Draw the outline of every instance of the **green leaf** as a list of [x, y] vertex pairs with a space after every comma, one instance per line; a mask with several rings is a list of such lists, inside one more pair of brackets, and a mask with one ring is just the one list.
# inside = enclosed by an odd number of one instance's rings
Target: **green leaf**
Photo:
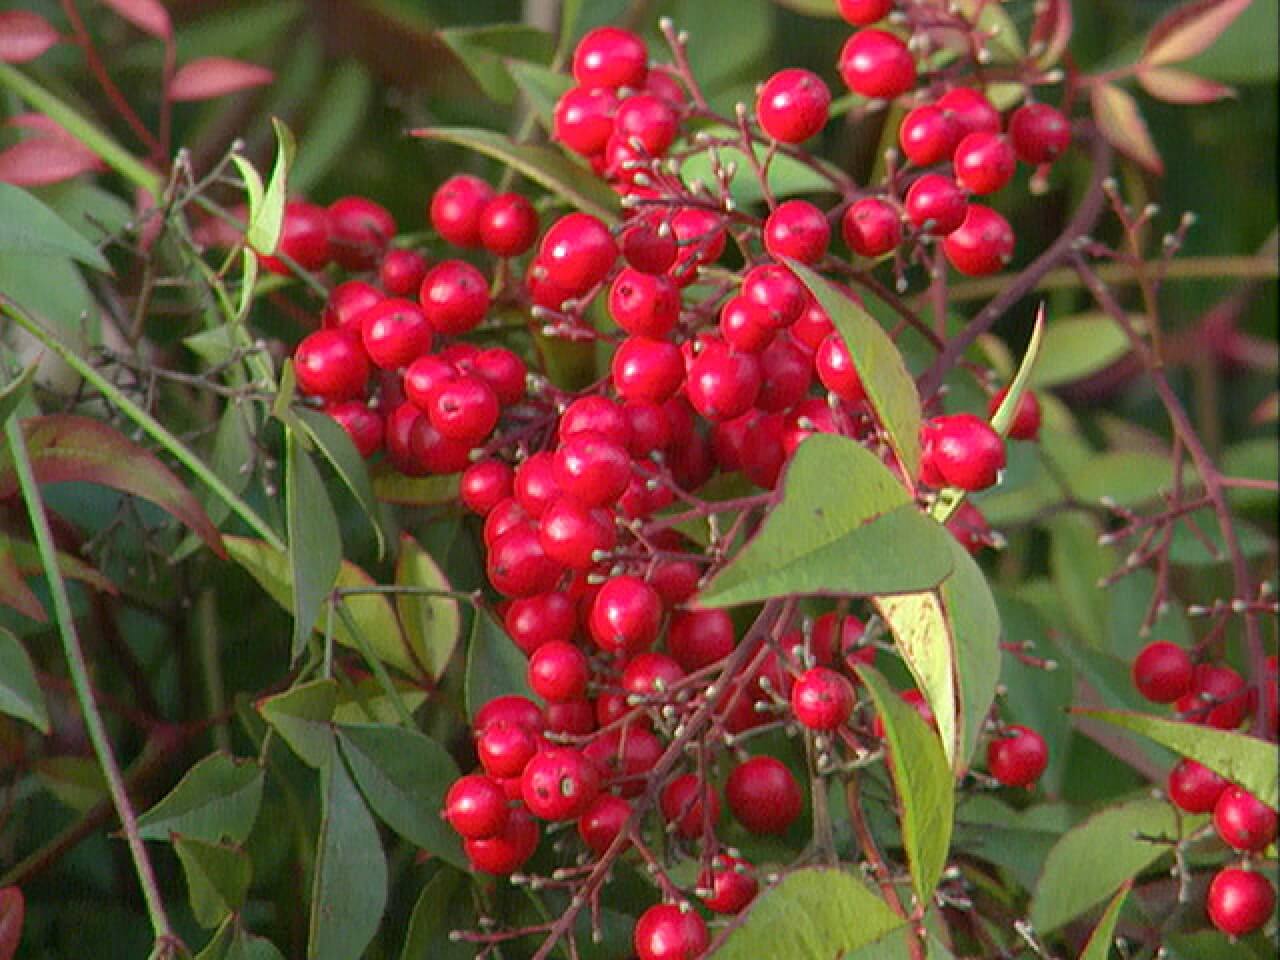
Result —
[[1146, 714], [1112, 710], [1078, 709], [1074, 713], [1090, 717], [1134, 731], [1184, 756], [1189, 757], [1242, 787], [1273, 809], [1280, 805], [1277, 762], [1280, 758], [1277, 744], [1240, 733], [1164, 719]]
[[100, 768], [94, 758], [68, 755], [43, 757], [36, 762], [35, 771], [42, 784], [62, 803], [79, 813], [84, 813], [108, 797], [107, 784]]
[[[11, 540], [5, 533], [0, 533], [0, 605], [6, 605], [36, 622], [47, 622], [48, 618], [45, 609], [26, 581], [24, 574], [15, 557]], [[7, 675], [7, 679], [0, 679], [0, 685], [13, 684], [20, 675], [20, 667], [0, 668]]]
[[554, 126], [554, 111], [557, 102], [564, 93], [574, 85], [570, 76], [533, 63], [518, 60], [506, 62], [506, 69], [532, 109], [543, 129], [552, 134]]
[[288, 174], [296, 149], [295, 141], [290, 129], [274, 116], [271, 121], [277, 140], [276, 159], [259, 207], [252, 211], [246, 232], [246, 240], [253, 249], [262, 254], [270, 254], [276, 251], [283, 223], [284, 211], [288, 189]]
[[290, 187], [295, 193], [305, 194], [348, 155], [347, 149], [369, 116], [374, 87], [367, 70], [356, 60], [346, 59], [329, 71], [327, 79], [315, 101], [289, 177]]
[[1109, 960], [1115, 928], [1119, 918], [1121, 909], [1132, 887], [1132, 881], [1127, 881], [1108, 905], [1080, 955], [1079, 960]]
[[[725, 10], [721, 5], [700, 0], [679, 0], [670, 10], [671, 19], [689, 36], [687, 48], [693, 72], [705, 90], [713, 95], [726, 89], [737, 80], [747, 78], [755, 65], [767, 61], [774, 41], [774, 11], [768, 0], [734, 0], [731, 23], [725, 20]], [[717, 103], [712, 106], [727, 106], [731, 108], [731, 104]]]
[[385, 534], [379, 521], [379, 512], [365, 460], [358, 452], [346, 431], [331, 417], [323, 413], [295, 405], [293, 411], [309, 439], [333, 467], [361, 508], [377, 538], [379, 557], [384, 556], [386, 549]]
[[31, 661], [19, 639], [7, 629], [0, 625], [0, 712], [24, 721], [46, 735], [50, 734], [50, 722], [42, 689], [39, 684]]
[[[832, 191], [832, 180], [810, 166], [783, 154], [774, 154], [767, 172], [770, 192], [777, 198]], [[749, 206], [763, 201], [764, 193], [747, 155], [740, 147], [722, 145], [714, 147], [722, 168], [732, 163], [736, 168], [729, 182], [729, 192], [739, 206]], [[691, 188], [697, 181], [711, 187], [718, 182], [709, 152], [703, 149], [682, 160], [680, 171], [681, 180]], [[737, 131], [726, 127], [714, 126], [703, 132], [716, 139], [736, 139], [739, 135]], [[764, 146], [756, 145], [757, 159], [764, 160]]]
[[212, 843], [175, 834], [172, 839], [175, 851], [182, 865], [187, 881], [189, 899], [195, 919], [206, 928], [216, 926], [228, 915], [238, 911], [244, 902], [252, 877], [252, 863], [243, 850], [229, 845]]
[[19, 408], [29, 394], [29, 389], [38, 368], [38, 363], [31, 363], [26, 367], [0, 390], [0, 427], [4, 424]]
[[[87, 346], [82, 320], [88, 316], [91, 325], [97, 314], [92, 296], [79, 268], [69, 258], [0, 253], [0, 288], [8, 299], [20, 305], [56, 329], [83, 351]], [[56, 378], [57, 386], [72, 391], [80, 381], [63, 361], [51, 357], [41, 363], [43, 378]], [[33, 346], [29, 355], [23, 355], [23, 360], [39, 357]]]
[[887, 761], [901, 810], [902, 836], [915, 891], [920, 902], [928, 904], [947, 864], [954, 819], [954, 779], [939, 738], [912, 707], [896, 695], [879, 674], [869, 667], [858, 667], [858, 673], [873, 699], [877, 713], [883, 722], [888, 743]]
[[[396, 596], [397, 611], [407, 637], [430, 677], [437, 678], [441, 676], [453, 655], [460, 637], [461, 621], [458, 601], [451, 597], [399, 592]], [[394, 582], [397, 586], [445, 591], [452, 589], [449, 582], [431, 556], [408, 534], [402, 532]]]
[[1043, 344], [1046, 325], [1044, 304], [1038, 309], [1031, 337], [1021, 363], [1005, 397], [991, 419], [992, 428], [1003, 437], [1007, 437], [1009, 430], [1013, 423], [1019, 402], [1029, 386], [1038, 362]]
[[[347, 596], [342, 601], [368, 644], [382, 661], [398, 668], [408, 675], [417, 677], [422, 674], [408, 648], [393, 607], [386, 596], [374, 593]], [[287, 556], [263, 541], [239, 537], [226, 537], [224, 541], [232, 558], [249, 572], [270, 596], [286, 610], [292, 611], [292, 580]], [[337, 589], [362, 588], [376, 586], [369, 574], [349, 561], [342, 561], [335, 585]], [[334, 617], [334, 637], [344, 645], [359, 651], [360, 645], [342, 620]], [[323, 628], [323, 619], [316, 624], [317, 628]]]
[[509, 694], [516, 694], [532, 698], [532, 693], [528, 685], [526, 659], [502, 627], [485, 608], [477, 608], [469, 641], [465, 683], [465, 693], [468, 717], [473, 717], [484, 704], [496, 697]]
[[1110, 316], [1100, 313], [1088, 313], [1054, 320], [1046, 329], [1041, 359], [1031, 376], [1031, 386], [1041, 389], [1079, 380], [1103, 369], [1127, 354], [1130, 348], [1128, 336]]
[[386, 824], [412, 843], [462, 868], [467, 866], [457, 835], [441, 818], [445, 794], [460, 774], [452, 758], [440, 744], [419, 732], [394, 725], [374, 724], [344, 724], [337, 727], [339, 745], [355, 779], [370, 806]]
[[1113, 571], [1117, 564], [1113, 552], [1097, 543], [1101, 529], [1091, 517], [1077, 512], [1053, 517], [1049, 524], [1050, 534], [1050, 564], [1053, 583], [1058, 591], [1071, 626], [1077, 637], [1094, 647], [1103, 648], [1107, 631], [1109, 597], [1099, 586], [1099, 582]]
[[342, 562], [342, 545], [336, 516], [321, 477], [293, 430], [288, 430], [286, 446], [286, 482], [285, 486], [291, 591], [291, 610], [295, 616], [291, 650], [295, 662], [305, 649], [307, 641], [334, 588]]
[[190, 839], [215, 843], [225, 839], [240, 844], [246, 840], [256, 820], [261, 802], [265, 774], [261, 767], [253, 761], [241, 760], [220, 752], [206, 757], [190, 768], [171, 791], [138, 819], [139, 834], [145, 839], [168, 840], [171, 834], [181, 834]]
[[787, 262], [805, 284], [836, 327], [852, 357], [876, 420], [884, 431], [907, 476], [914, 479], [919, 473], [920, 453], [919, 436], [922, 418], [921, 404], [914, 380], [906, 368], [900, 351], [877, 321], [842, 290], [810, 269], [794, 261]]
[[405, 681], [392, 681], [395, 697], [389, 696], [376, 677], [366, 677], [351, 685], [349, 696], [345, 690], [333, 714], [334, 721], [341, 723], [359, 723], [372, 722], [396, 724], [401, 721], [401, 706], [412, 715], [428, 700], [428, 693], [419, 686]]
[[455, 870], [443, 866], [424, 886], [413, 909], [399, 960], [474, 960], [474, 945], [451, 941], [447, 935], [454, 929], [473, 927], [477, 920], [472, 900], [468, 893], [467, 877]]
[[[1096, 814], [1063, 835], [1050, 852], [1031, 903], [1030, 920], [1040, 935], [1051, 932], [1107, 899], [1121, 886], [1171, 851], [1171, 845], [1143, 838], [1179, 839], [1179, 819], [1173, 807], [1165, 801], [1143, 798], [1110, 807]], [[1181, 824], [1185, 834], [1193, 833], [1207, 818], [1183, 816]]]
[[790, 594], [878, 594], [916, 591], [937, 585], [952, 569], [949, 532], [921, 512], [896, 477], [868, 450], [848, 438], [818, 433], [802, 442], [785, 473], [782, 499], [766, 517], [761, 529], [699, 595], [699, 604], [715, 607], [732, 606]]
[[517, 87], [506, 67], [507, 60], [531, 62], [544, 65], [549, 63], [554, 52], [555, 39], [545, 31], [523, 24], [505, 23], [482, 26], [447, 29], [438, 32], [439, 38], [455, 53], [488, 98], [503, 104], [510, 104], [515, 98]]
[[322, 777], [322, 818], [315, 862], [310, 911], [308, 957], [318, 960], [359, 960], [377, 932], [388, 897], [387, 864], [376, 825], [342, 762], [331, 752]]
[[994, 697], [1000, 666], [999, 638], [1001, 630], [999, 613], [986, 578], [969, 553], [950, 535], [942, 549], [953, 565], [953, 573], [938, 589], [909, 595], [876, 597], [873, 602], [892, 631], [898, 647], [935, 716], [945, 753], [957, 773], [964, 771], [976, 747], [984, 719]]
[[840, 14], [836, 3], [826, 0], [773, 0], [778, 4], [806, 16], [818, 18], [833, 19], [839, 18]]
[[776, 885], [762, 892], [748, 908], [746, 920], [709, 956], [715, 960], [760, 960], [762, 943], [768, 945], [770, 955], [791, 960], [828, 960], [880, 939], [905, 922], [850, 873], [838, 869], [804, 868], [789, 873]]
[[68, 257], [103, 272], [110, 272], [110, 266], [97, 248], [49, 207], [28, 191], [13, 185], [0, 182], [0, 254], [14, 254], [47, 258]]
[[[105, 578], [102, 574], [79, 558], [64, 551], [57, 551], [58, 570], [64, 578], [75, 579], [109, 595], [115, 595], [118, 591], [114, 584]], [[22, 575], [27, 576], [44, 572], [37, 546], [30, 541], [10, 537], [7, 542], [14, 562]]]
[[509, 138], [489, 130], [463, 127], [436, 127], [411, 130], [411, 135], [425, 139], [455, 144], [493, 158], [566, 200], [569, 204], [610, 224], [617, 222], [618, 200], [613, 191], [589, 171], [567, 159], [561, 152], [551, 147], [515, 144]]
[[297, 755], [308, 765], [318, 768], [331, 759], [333, 744], [333, 733], [330, 725], [338, 700], [337, 682], [331, 679], [321, 679], [304, 684], [258, 702], [256, 709]]
[[372, 487], [377, 500], [403, 506], [435, 506], [457, 502], [460, 476], [455, 474], [415, 477], [407, 476], [384, 463], [375, 467], [372, 476]]
[[1274, 4], [1254, 2], [1250, 4], [1218, 38], [1210, 48], [1183, 63], [1182, 67], [1197, 75], [1228, 83], [1257, 83], [1274, 82], [1278, 72], [1278, 50], [1275, 42], [1276, 22], [1276, 10]]

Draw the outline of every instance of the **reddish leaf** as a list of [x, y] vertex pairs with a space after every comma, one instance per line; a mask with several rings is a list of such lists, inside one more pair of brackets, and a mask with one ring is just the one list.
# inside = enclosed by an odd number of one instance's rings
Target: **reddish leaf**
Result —
[[[58, 549], [56, 555], [58, 568], [63, 578], [77, 580], [99, 591], [113, 596], [118, 594], [118, 588], [96, 569], [73, 554], [63, 549]], [[15, 538], [9, 542], [18, 571], [24, 577], [44, 575], [44, 568], [37, 546], [32, 542]], [[51, 524], [59, 519], [56, 514], [50, 513]]]
[[[193, 495], [159, 459], [108, 425], [87, 417], [60, 414], [24, 419], [22, 425], [36, 478], [41, 483], [79, 481], [99, 484], [149, 500], [195, 531], [219, 556], [225, 556], [219, 533]], [[0, 471], [0, 500], [10, 496], [17, 490], [17, 481], [11, 465]]]
[[100, 0], [103, 4], [144, 32], [162, 40], [169, 40], [172, 35], [172, 23], [168, 12], [159, 0]]
[[25, 900], [20, 888], [13, 886], [0, 888], [0, 960], [13, 960], [20, 942], [25, 916]]
[[105, 169], [96, 155], [79, 144], [57, 137], [41, 136], [20, 141], [0, 152], [0, 181], [23, 187], [39, 186], [61, 182], [84, 173]]
[[1140, 64], [1137, 74], [1138, 83], [1152, 96], [1166, 102], [1180, 104], [1204, 104], [1235, 96], [1235, 88], [1197, 76], [1186, 71], [1169, 68], [1146, 67]]
[[1125, 91], [1111, 84], [1099, 84], [1091, 88], [1091, 99], [1094, 116], [1100, 130], [1106, 139], [1120, 151], [1148, 170], [1157, 174], [1163, 173], [1163, 162], [1152, 140], [1147, 126], [1133, 97]]
[[[40, 622], [47, 622], [47, 616], [38, 599], [28, 586], [6, 536], [0, 535], [0, 604], [7, 605], [27, 617]], [[0, 959], [4, 952], [0, 949]]]
[[23, 63], [36, 59], [61, 39], [56, 29], [40, 15], [21, 10], [0, 12], [0, 61], [11, 63]]
[[273, 79], [273, 71], [261, 66], [223, 57], [206, 57], [193, 60], [179, 68], [171, 80], [168, 96], [171, 101], [196, 101], [210, 99], [254, 87], [269, 84]]
[[1221, 33], [1251, 4], [1252, 0], [1195, 0], [1167, 14], [1153, 27], [1148, 37], [1142, 58], [1143, 62], [1155, 65], [1162, 65], [1184, 61], [1208, 49]]
[[1073, 30], [1073, 16], [1070, 0], [1047, 0], [1033, 25], [1030, 37], [1030, 51], [1040, 66], [1047, 67], [1057, 63], [1066, 49]]

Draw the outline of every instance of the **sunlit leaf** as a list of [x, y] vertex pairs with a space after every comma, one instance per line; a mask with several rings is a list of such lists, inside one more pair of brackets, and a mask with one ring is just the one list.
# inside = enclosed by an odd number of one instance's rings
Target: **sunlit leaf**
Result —
[[1091, 89], [1091, 101], [1094, 117], [1103, 136], [1118, 150], [1149, 171], [1158, 175], [1163, 173], [1163, 162], [1135, 100], [1129, 93], [1112, 84], [1095, 84]]
[[1165, 68], [1140, 69], [1136, 75], [1139, 83], [1147, 93], [1165, 102], [1190, 105], [1212, 103], [1235, 95], [1234, 88], [1179, 69]]
[[1155, 65], [1162, 65], [1181, 62], [1208, 49], [1227, 27], [1251, 4], [1254, 0], [1194, 0], [1165, 15], [1150, 31], [1143, 54], [1143, 61]]

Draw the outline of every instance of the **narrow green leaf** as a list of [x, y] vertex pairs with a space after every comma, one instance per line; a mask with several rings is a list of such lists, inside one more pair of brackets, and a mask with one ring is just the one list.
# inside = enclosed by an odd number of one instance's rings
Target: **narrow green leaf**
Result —
[[556, 42], [550, 34], [529, 25], [512, 23], [501, 23], [475, 27], [460, 27], [438, 31], [439, 38], [455, 53], [488, 98], [503, 104], [511, 104], [518, 89], [505, 65], [508, 60], [530, 62], [544, 65], [550, 62]]
[[176, 834], [171, 839], [187, 880], [189, 900], [195, 920], [207, 929], [216, 926], [227, 916], [239, 910], [243, 903], [252, 878], [252, 863], [243, 850], [229, 845], [212, 843]]
[[416, 731], [393, 725], [377, 724], [344, 724], [337, 727], [339, 745], [355, 779], [370, 806], [386, 824], [415, 845], [465, 869], [467, 865], [457, 835], [441, 817], [445, 795], [460, 773], [450, 754], [439, 743]]
[[316, 856], [310, 910], [308, 957], [318, 960], [360, 960], [377, 931], [387, 902], [388, 890], [387, 864], [376, 825], [342, 762], [331, 751], [322, 776], [322, 818]]
[[503, 135], [485, 129], [461, 127], [437, 127], [412, 130], [411, 135], [425, 139], [455, 144], [496, 159], [559, 196], [578, 209], [594, 215], [609, 224], [617, 222], [618, 201], [615, 193], [589, 171], [567, 159], [561, 152], [551, 147], [516, 144]]
[[815, 272], [795, 261], [787, 263], [805, 284], [836, 327], [852, 357], [874, 415], [908, 476], [914, 479], [919, 473], [920, 453], [921, 404], [914, 380], [906, 368], [900, 351], [877, 321], [842, 290]]
[[243, 844], [255, 823], [260, 806], [265, 775], [261, 767], [252, 761], [238, 759], [220, 752], [206, 757], [190, 768], [171, 791], [138, 819], [139, 834], [145, 839], [168, 840], [171, 834], [181, 834], [190, 839], [214, 843], [225, 840]]
[[920, 511], [905, 489], [876, 456], [851, 439], [817, 433], [801, 443], [784, 476], [782, 499], [766, 518], [759, 532], [698, 596], [700, 605], [719, 607], [736, 605], [789, 594], [839, 594], [856, 595], [901, 593], [934, 587], [951, 572], [951, 534]]
[[257, 702], [256, 709], [305, 763], [317, 769], [330, 760], [333, 746], [333, 733], [330, 725], [338, 700], [337, 681], [322, 678]]
[[308, 638], [335, 585], [342, 562], [342, 545], [336, 516], [319, 473], [292, 430], [288, 430], [286, 445], [286, 477], [285, 492], [292, 595], [290, 607], [295, 617], [291, 650], [295, 661], [305, 649]]
[[95, 246], [44, 203], [25, 189], [6, 183], [0, 183], [0, 254], [34, 255], [45, 258], [68, 257], [103, 272], [110, 272], [110, 266]]
[[[396, 607], [407, 638], [430, 676], [436, 678], [441, 676], [453, 655], [460, 637], [461, 621], [458, 601], [452, 597], [407, 593], [396, 594]], [[430, 555], [408, 534], [402, 532], [394, 582], [397, 586], [445, 591], [451, 590], [450, 583]]]
[[1275, 808], [1280, 804], [1280, 748], [1274, 743], [1236, 732], [1164, 719], [1145, 714], [1114, 710], [1076, 709], [1073, 713], [1090, 717], [1131, 730], [1196, 761], [1244, 788], [1270, 807]]
[[7, 383], [0, 391], [0, 425], [4, 424], [18, 409], [29, 393], [29, 389], [38, 368], [38, 363], [34, 362], [23, 369], [23, 371]]
[[571, 77], [543, 66], [519, 60], [506, 62], [506, 68], [529, 104], [546, 133], [553, 133], [555, 107], [558, 100], [574, 84]]
[[1056, 515], [1049, 521], [1050, 539], [1050, 564], [1052, 580], [1060, 595], [1069, 621], [1078, 638], [1098, 649], [1105, 645], [1109, 599], [1107, 593], [1098, 587], [1099, 581], [1115, 569], [1117, 560], [1112, 551], [1097, 542], [1102, 529], [1091, 517], [1077, 513]]
[[474, 905], [468, 893], [468, 885], [466, 875], [443, 866], [423, 887], [412, 912], [399, 960], [474, 960], [474, 947], [464, 942], [450, 941], [448, 935], [451, 930], [472, 927], [476, 921]]
[[1116, 322], [1104, 313], [1086, 313], [1054, 320], [1046, 329], [1041, 358], [1030, 378], [1030, 385], [1039, 388], [1046, 388], [1081, 379], [1104, 368], [1127, 354], [1130, 348], [1128, 337]]
[[[0, 605], [8, 606], [25, 616], [37, 622], [47, 622], [48, 616], [43, 606], [26, 581], [24, 574], [15, 557], [12, 542], [9, 536], [0, 531]], [[6, 682], [0, 679], [0, 684]]]
[[938, 737], [911, 706], [899, 698], [876, 671], [868, 667], [858, 667], [858, 673], [872, 696], [877, 712], [884, 724], [888, 745], [887, 761], [901, 809], [902, 835], [915, 891], [920, 902], [928, 904], [947, 864], [954, 819], [954, 778]]
[[[1050, 933], [1113, 895], [1118, 888], [1171, 851], [1171, 845], [1153, 837], [1175, 842], [1179, 837], [1179, 817], [1167, 801], [1142, 798], [1104, 809], [1063, 835], [1050, 852], [1031, 902], [1030, 919], [1039, 934]], [[1208, 818], [1182, 816], [1183, 834], [1193, 833]]]
[[1045, 327], [1045, 309], [1043, 302], [1038, 309], [1030, 340], [1022, 361], [1005, 397], [991, 419], [991, 425], [1002, 437], [1007, 436], [1014, 419], [1019, 402], [1029, 386], [1039, 358], [1044, 339]]
[[323, 413], [295, 405], [294, 412], [305, 433], [333, 467], [361, 508], [377, 538], [379, 558], [386, 554], [385, 534], [379, 519], [379, 510], [364, 458], [359, 454], [346, 431], [332, 418]]
[[290, 173], [290, 190], [303, 196], [347, 155], [347, 148], [371, 114], [369, 108], [374, 92], [374, 87], [368, 72], [358, 60], [346, 59], [328, 72], [327, 79], [313, 106]]
[[0, 712], [26, 722], [47, 736], [50, 731], [50, 722], [42, 689], [39, 685], [33, 665], [20, 640], [6, 628], [0, 626]]
[[495, 697], [510, 694], [533, 697], [527, 681], [527, 663], [524, 656], [502, 627], [485, 608], [477, 608], [469, 641], [465, 683], [465, 693], [468, 716], [472, 717], [486, 703]]
[[277, 140], [277, 151], [274, 165], [258, 208], [252, 212], [246, 231], [246, 241], [258, 253], [266, 255], [276, 251], [283, 223], [284, 211], [288, 189], [288, 174], [296, 149], [295, 140], [290, 130], [278, 118], [272, 117], [272, 124]]
[[247, 196], [247, 203], [248, 223], [252, 224], [264, 202], [265, 190], [261, 175], [249, 160], [233, 152], [230, 157], [239, 172], [244, 183]]
[[709, 957], [715, 960], [759, 960], [763, 943], [768, 945], [770, 955], [795, 960], [829, 960], [882, 938], [905, 922], [850, 873], [838, 869], [804, 868], [789, 873], [776, 885], [762, 892], [748, 908], [747, 917]]
[[1121, 909], [1132, 887], [1132, 881], [1126, 881], [1108, 905], [1080, 955], [1079, 960], [1106, 960], [1110, 957], [1115, 928], [1119, 918]]
[[459, 474], [412, 477], [403, 474], [386, 464], [380, 464], [374, 468], [372, 479], [373, 490], [377, 499], [384, 502], [404, 506], [436, 506], [458, 501]]

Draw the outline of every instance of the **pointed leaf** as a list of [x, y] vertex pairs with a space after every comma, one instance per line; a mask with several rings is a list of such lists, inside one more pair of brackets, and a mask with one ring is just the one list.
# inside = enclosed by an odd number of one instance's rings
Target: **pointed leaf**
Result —
[[13, 960], [21, 939], [25, 915], [25, 898], [20, 888], [16, 886], [0, 887], [0, 960]]
[[[452, 597], [405, 593], [396, 594], [397, 611], [407, 637], [430, 677], [437, 678], [442, 675], [453, 654], [460, 636], [461, 620], [458, 601]], [[449, 582], [429, 554], [408, 534], [402, 533], [394, 583], [398, 586], [447, 591], [451, 589]]]
[[359, 960], [376, 933], [387, 901], [388, 888], [387, 865], [376, 825], [342, 762], [332, 754], [322, 776], [323, 812], [314, 870], [309, 927], [308, 956], [317, 960]]
[[336, 516], [320, 475], [293, 430], [288, 430], [286, 454], [286, 509], [292, 594], [291, 607], [295, 622], [291, 647], [294, 661], [303, 651], [317, 618], [321, 615], [335, 585], [342, 562], [342, 544]]
[[1210, 103], [1235, 96], [1236, 92], [1232, 87], [1201, 77], [1189, 72], [1166, 67], [1158, 68], [1139, 69], [1136, 75], [1139, 83], [1147, 93], [1165, 102], [1190, 105]]
[[1115, 928], [1119, 918], [1121, 909], [1132, 887], [1132, 881], [1126, 881], [1108, 905], [1080, 955], [1080, 960], [1109, 960]]
[[[91, 418], [67, 414], [55, 414], [24, 419], [22, 425], [37, 482], [43, 483], [86, 482], [100, 484], [150, 501], [180, 521], [201, 537], [219, 556], [226, 557], [220, 536], [194, 496], [158, 458], [105, 423]], [[17, 489], [17, 479], [11, 464], [0, 465], [0, 499], [10, 496]]]
[[33, 12], [18, 10], [0, 12], [0, 62], [13, 63], [24, 63], [36, 59], [61, 39], [57, 30], [43, 17]]
[[516, 144], [501, 134], [477, 128], [454, 127], [412, 129], [411, 135], [425, 139], [455, 144], [491, 157], [539, 184], [581, 210], [594, 215], [609, 224], [617, 222], [618, 198], [604, 183], [590, 172], [569, 160], [559, 151], [550, 147]]
[[784, 476], [782, 501], [764, 519], [761, 529], [736, 556], [702, 591], [697, 601], [704, 606], [732, 606], [790, 594], [863, 595], [917, 591], [937, 585], [952, 569], [948, 544], [954, 540], [944, 528], [920, 512], [903, 486], [875, 455], [851, 439], [817, 433], [802, 442]]
[[1040, 355], [1044, 339], [1045, 327], [1045, 310], [1043, 302], [1038, 309], [1031, 336], [1022, 361], [1005, 397], [991, 419], [992, 428], [1002, 436], [1006, 438], [1013, 423], [1020, 400], [1030, 384]]
[[216, 926], [227, 916], [238, 911], [245, 899], [252, 877], [251, 861], [244, 851], [231, 845], [212, 843], [175, 834], [171, 840], [187, 880], [189, 900], [195, 920], [207, 929]]
[[0, 152], [0, 182], [20, 187], [37, 187], [60, 183], [85, 173], [104, 170], [105, 166], [95, 154], [76, 143], [53, 137], [33, 137], [17, 142]]
[[[42, 689], [39, 685], [32, 663], [19, 639], [7, 629], [0, 627], [0, 711], [28, 723], [47, 736], [50, 731], [50, 724]], [[0, 576], [5, 573], [0, 564]]]
[[38, 622], [47, 622], [47, 614], [39, 600], [26, 582], [23, 572], [15, 558], [10, 538], [0, 531], [0, 604], [8, 606], [25, 616]]
[[333, 743], [333, 733], [330, 725], [338, 701], [337, 682], [331, 679], [321, 679], [301, 685], [277, 695], [263, 699], [256, 704], [256, 709], [266, 722], [271, 725], [297, 755], [308, 765], [318, 768], [330, 760]]
[[190, 769], [167, 795], [138, 819], [139, 834], [145, 839], [168, 840], [171, 834], [178, 833], [192, 839], [215, 843], [225, 839], [238, 843], [246, 840], [256, 820], [261, 801], [265, 773], [258, 764], [219, 752], [206, 757]]
[[459, 474], [412, 477], [403, 474], [383, 462], [374, 467], [372, 478], [373, 491], [377, 500], [403, 506], [436, 506], [458, 502]]
[[450, 754], [439, 743], [416, 731], [393, 725], [375, 724], [344, 724], [337, 727], [339, 745], [355, 780], [369, 805], [386, 824], [410, 842], [464, 869], [467, 865], [457, 835], [441, 817], [445, 795], [460, 773]]
[[[249, 221], [245, 235], [247, 243], [259, 254], [271, 254], [276, 251], [282, 227], [286, 200], [288, 175], [296, 152], [295, 140], [289, 128], [273, 116], [272, 121], [277, 140], [277, 152], [272, 172], [260, 201], [255, 208], [251, 208]], [[246, 278], [245, 284], [252, 288], [252, 282]]]
[[527, 681], [527, 663], [524, 656], [504, 630], [485, 608], [477, 608], [469, 641], [465, 683], [467, 713], [471, 718], [488, 701], [501, 695], [514, 694], [532, 698], [532, 694]]
[[713, 960], [760, 960], [762, 944], [769, 944], [769, 955], [792, 960], [830, 960], [877, 940], [903, 925], [904, 921], [854, 876], [842, 870], [823, 868], [803, 868], [789, 873], [777, 884], [761, 893], [747, 909], [746, 920], [707, 956]]
[[903, 847], [906, 851], [914, 888], [920, 902], [928, 904], [946, 866], [954, 822], [955, 783], [939, 738], [913, 708], [895, 694], [880, 675], [869, 667], [858, 667], [858, 673], [874, 700], [876, 711], [884, 724], [887, 742], [887, 761], [901, 813]]
[[[59, 572], [63, 577], [77, 580], [102, 592], [112, 595], [118, 594], [116, 586], [95, 569], [74, 555], [61, 550], [56, 553]], [[20, 573], [24, 576], [29, 576], [43, 573], [43, 567], [38, 549], [33, 542], [13, 538], [9, 538], [9, 547], [12, 557]]]
[[474, 960], [474, 947], [464, 942], [451, 941], [448, 935], [451, 930], [473, 928], [477, 919], [466, 876], [455, 870], [442, 866], [424, 886], [413, 909], [399, 960]]
[[1042, 388], [1073, 382], [1105, 368], [1130, 352], [1130, 343], [1123, 329], [1110, 317], [1101, 313], [1085, 313], [1056, 319], [1047, 327], [1039, 361], [1031, 374], [1030, 385]]
[[0, 253], [35, 255], [42, 257], [69, 257], [101, 271], [109, 271], [109, 265], [97, 248], [41, 201], [22, 188], [0, 182]]
[[914, 380], [906, 369], [901, 353], [885, 331], [871, 315], [838, 287], [808, 268], [794, 261], [787, 262], [805, 284], [834, 324], [852, 357], [876, 420], [883, 430], [908, 477], [913, 478], [918, 475], [920, 459], [919, 433], [922, 419], [921, 404]]
[[1228, 26], [1251, 4], [1254, 0], [1194, 0], [1165, 15], [1150, 31], [1142, 57], [1143, 62], [1155, 65], [1178, 63], [1207, 50]]
[[1094, 117], [1102, 134], [1114, 147], [1146, 169], [1158, 175], [1163, 173], [1163, 163], [1136, 102], [1129, 93], [1112, 84], [1097, 84], [1091, 88], [1091, 101]]
[[385, 535], [379, 520], [379, 512], [365, 460], [359, 454], [346, 431], [331, 417], [318, 411], [295, 405], [294, 412], [310, 440], [329, 462], [352, 494], [375, 532], [380, 556], [386, 553]]
[[1031, 52], [1036, 55], [1036, 63], [1043, 68], [1055, 65], [1066, 50], [1073, 31], [1073, 14], [1070, 0], [1048, 0], [1039, 7], [1039, 12], [1033, 25], [1029, 41]]
[[518, 60], [511, 60], [506, 63], [506, 68], [536, 115], [540, 124], [547, 133], [554, 133], [554, 112], [557, 101], [573, 84], [572, 78], [563, 73], [536, 64]]
[[107, 6], [139, 29], [158, 39], [169, 39], [172, 35], [172, 25], [168, 12], [159, 0], [101, 0]]
[[1164, 719], [1145, 714], [1113, 710], [1077, 709], [1074, 713], [1093, 718], [1131, 730], [1196, 761], [1244, 788], [1273, 809], [1280, 806], [1280, 788], [1278, 784], [1280, 753], [1276, 744], [1240, 733]]
[[167, 92], [169, 100], [176, 102], [202, 101], [269, 84], [274, 80], [274, 74], [269, 68], [221, 56], [209, 56], [195, 59], [179, 67], [173, 76]]
[[506, 60], [518, 62], [529, 61], [546, 65], [554, 54], [555, 40], [549, 33], [525, 24], [507, 23], [472, 27], [452, 28], [439, 31], [438, 36], [455, 53], [487, 97], [499, 103], [508, 104], [514, 100], [517, 89], [505, 65]]

